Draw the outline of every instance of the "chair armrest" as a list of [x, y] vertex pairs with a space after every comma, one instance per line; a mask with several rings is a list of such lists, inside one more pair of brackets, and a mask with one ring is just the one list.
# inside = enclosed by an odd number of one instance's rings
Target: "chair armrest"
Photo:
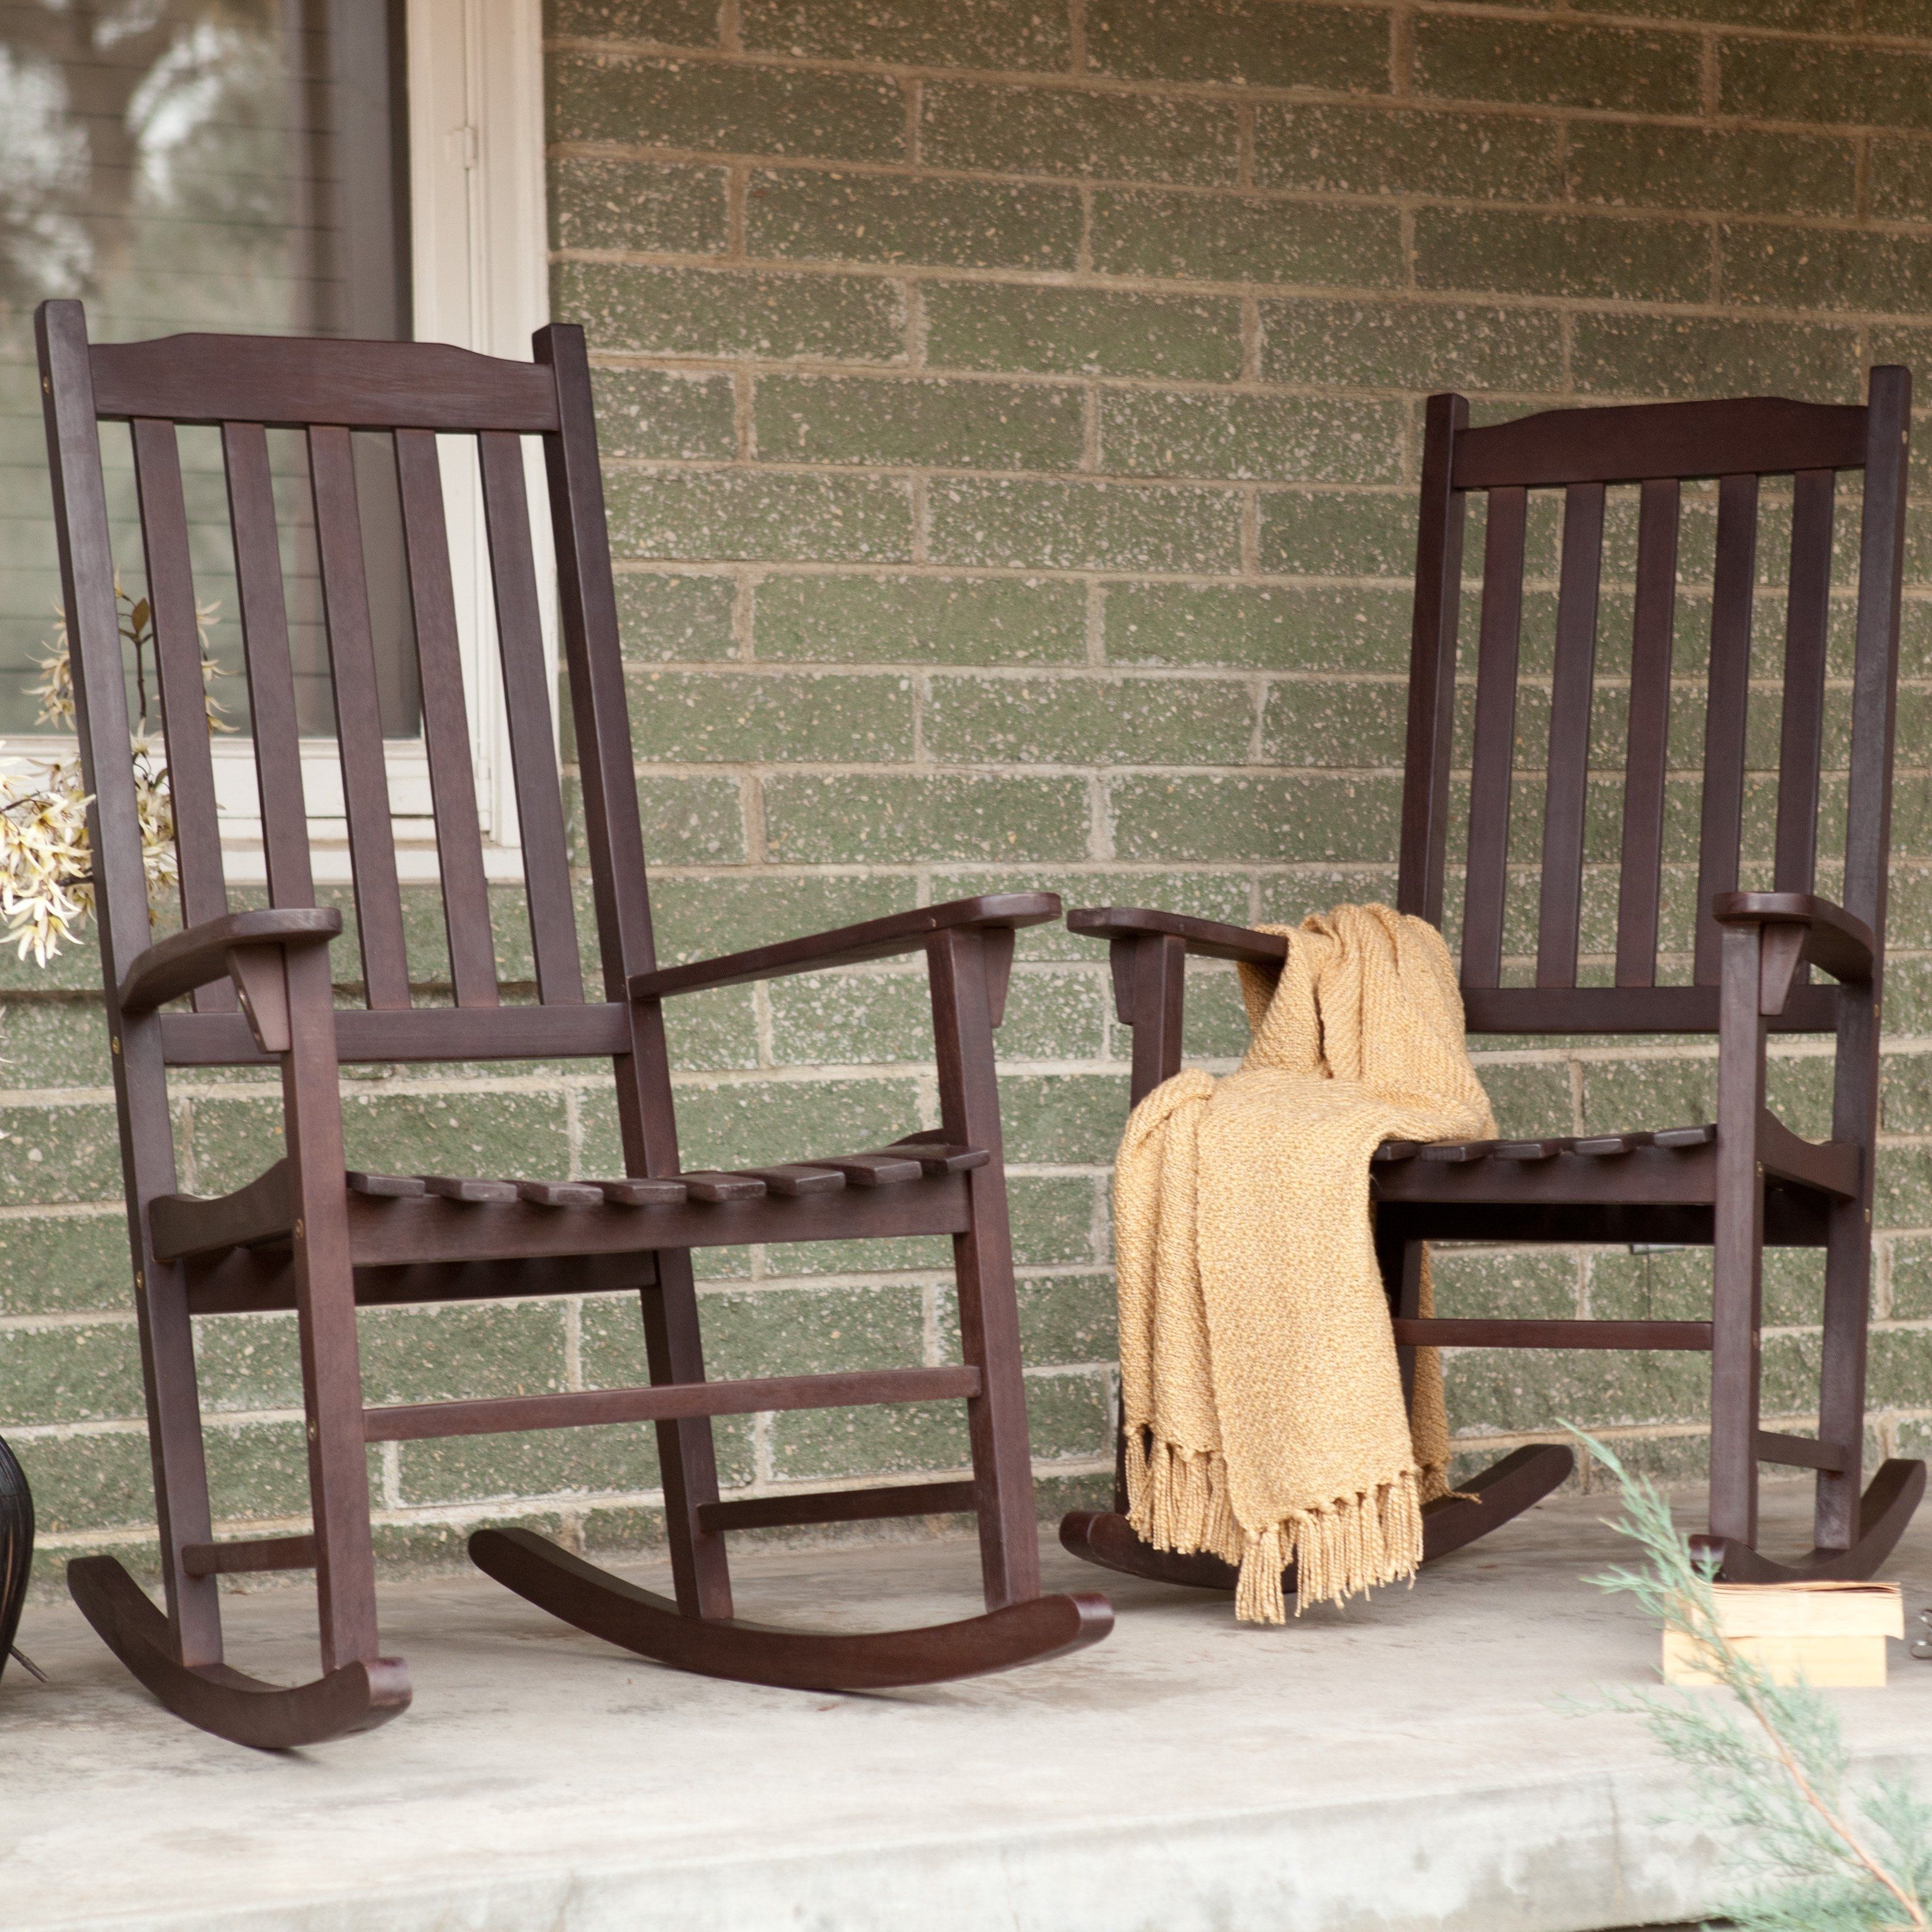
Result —
[[633, 975], [627, 984], [633, 1000], [657, 999], [695, 990], [726, 987], [850, 964], [920, 950], [932, 936], [943, 931], [962, 928], [1016, 928], [1051, 921], [1060, 914], [1060, 900], [1052, 892], [1028, 892], [983, 896], [922, 908], [838, 929], [698, 962]]
[[302, 908], [260, 910], [230, 914], [189, 928], [148, 948], [135, 958], [120, 983], [118, 1004], [124, 1012], [139, 1014], [230, 974], [230, 953], [237, 948], [326, 944], [342, 932], [342, 914], [334, 908]]
[[1150, 910], [1105, 908], [1073, 909], [1065, 915], [1068, 928], [1084, 936], [1110, 940], [1171, 935], [1184, 940], [1187, 953], [1279, 968], [1286, 959], [1289, 941], [1285, 938], [1220, 922]]
[[1873, 978], [1876, 947], [1870, 928], [1838, 904], [1816, 896], [1784, 892], [1732, 892], [1714, 896], [1712, 915], [1720, 924], [1804, 928], [1795, 958], [1816, 964], [1841, 982], [1863, 983]]

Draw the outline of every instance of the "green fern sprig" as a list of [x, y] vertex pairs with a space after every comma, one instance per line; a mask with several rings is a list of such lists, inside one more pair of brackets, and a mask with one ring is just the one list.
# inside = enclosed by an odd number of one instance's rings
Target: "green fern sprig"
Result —
[[1682, 1633], [1696, 1647], [1700, 1664], [1732, 1696], [1731, 1705], [1627, 1688], [1606, 1694], [1609, 1707], [1642, 1716], [1661, 1749], [1690, 1774], [1702, 1806], [1738, 1848], [1734, 1860], [1755, 1873], [1756, 1885], [1724, 1908], [1740, 1932], [1928, 1932], [1932, 1889], [1932, 1810], [1903, 1780], [1879, 1778], [1854, 1795], [1846, 1790], [1849, 1756], [1833, 1706], [1809, 1685], [1778, 1686], [1760, 1664], [1741, 1653], [1720, 1629], [1710, 1574], [1696, 1562], [1656, 1486], [1628, 1471], [1612, 1450], [1573, 1426], [1570, 1431], [1615, 1478], [1625, 1514], [1611, 1526], [1637, 1544], [1644, 1562], [1589, 1579], [1600, 1588], [1630, 1594], [1666, 1630]]

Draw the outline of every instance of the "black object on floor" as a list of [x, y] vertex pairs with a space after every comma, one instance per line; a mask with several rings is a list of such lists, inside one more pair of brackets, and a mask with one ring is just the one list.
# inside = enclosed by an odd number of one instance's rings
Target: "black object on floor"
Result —
[[44, 1681], [44, 1676], [14, 1645], [29, 1577], [34, 1534], [34, 1518], [32, 1496], [23, 1469], [4, 1440], [0, 1440], [0, 1675], [10, 1655], [34, 1676]]

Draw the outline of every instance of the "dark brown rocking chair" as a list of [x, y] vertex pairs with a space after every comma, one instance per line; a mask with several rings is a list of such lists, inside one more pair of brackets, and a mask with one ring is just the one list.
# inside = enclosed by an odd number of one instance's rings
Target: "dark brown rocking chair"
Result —
[[[377, 1644], [365, 1443], [649, 1419], [659, 1445], [676, 1602], [644, 1592], [524, 1530], [479, 1531], [470, 1550], [482, 1569], [559, 1617], [650, 1658], [727, 1678], [820, 1690], [904, 1686], [998, 1670], [1092, 1643], [1112, 1625], [1104, 1597], [1041, 1594], [993, 1054], [1016, 928], [1058, 915], [1048, 893], [976, 897], [702, 963], [660, 970], [655, 960], [585, 346], [575, 327], [541, 331], [530, 364], [432, 345], [204, 337], [91, 346], [78, 303], [40, 308], [38, 337], [83, 758], [166, 1595], [165, 1617], [110, 1557], [71, 1564], [71, 1592], [105, 1641], [169, 1708], [207, 1730], [258, 1747], [294, 1746], [380, 1724], [407, 1706], [407, 1675]], [[880, 1150], [747, 1172], [681, 1173], [661, 1002], [679, 994], [920, 951], [929, 964], [943, 1125]], [[916, 1234], [953, 1236], [964, 1360], [958, 1365], [706, 1382], [690, 1256], [694, 1246]], [[556, 1058], [607, 1057], [614, 1065], [626, 1173], [573, 1183], [345, 1172], [338, 1063]], [[358, 1366], [357, 1306], [622, 1289], [640, 1292], [651, 1385], [413, 1406], [364, 1408]], [[734, 1618], [724, 1535], [736, 1528], [958, 1511], [977, 1516], [986, 1612], [928, 1629], [832, 1634], [774, 1629]], [[454, 1005], [412, 1006], [382, 749], [351, 432], [382, 431], [394, 446], [418, 659]], [[306, 1412], [312, 1534], [218, 1543], [212, 1532], [190, 1328], [196, 1312], [294, 1310]], [[482, 488], [539, 1002], [500, 1004], [440, 479], [437, 434], [475, 436]], [[206, 729], [177, 425], [218, 425], [226, 470], [268, 882], [268, 910], [230, 910]], [[333, 1010], [328, 950], [341, 915], [316, 903], [267, 430], [303, 433], [332, 673], [366, 1007]], [[970, 1480], [720, 1501], [710, 1418], [763, 1411], [946, 1400], [965, 1403]], [[184, 931], [153, 942], [128, 756], [128, 714], [98, 421], [130, 423], [177, 827]], [[166, 1070], [231, 1065], [280, 1067], [287, 1153], [248, 1186], [219, 1199], [178, 1193]], [[580, 974], [520, 440], [542, 442], [603, 970], [604, 998], [586, 1000]], [[217, 1580], [224, 1573], [314, 1568], [324, 1674], [296, 1688], [260, 1683], [224, 1664]]]
[[[1910, 383], [1905, 369], [1874, 368], [1864, 408], [1760, 398], [1559, 411], [1472, 429], [1462, 398], [1435, 396], [1426, 416], [1400, 866], [1399, 908], [1441, 924], [1449, 828], [1465, 504], [1471, 492], [1487, 494], [1461, 935], [1461, 977], [1469, 1030], [1482, 1034], [1718, 1034], [1718, 1120], [1676, 1130], [1458, 1145], [1384, 1144], [1372, 1168], [1377, 1244], [1405, 1367], [1417, 1346], [1708, 1351], [1712, 1359], [1708, 1552], [1731, 1581], [1868, 1577], [1895, 1544], [1924, 1488], [1922, 1462], [1886, 1460], [1861, 1494], [1870, 1222]], [[1414, 1308], [1420, 1244], [1430, 1240], [1712, 1245], [1714, 1276], [1711, 1321], [1418, 1319]], [[1660, 931], [1682, 482], [1715, 478], [1718, 494], [1694, 930], [1687, 984], [1660, 984]], [[1606, 485], [1640, 484], [1628, 677], [1627, 740], [1613, 960], [1579, 958]], [[1284, 956], [1280, 938], [1156, 911], [1104, 908], [1070, 912], [1072, 928], [1109, 940], [1119, 1014], [1132, 1028], [1135, 1100], [1180, 1069], [1184, 962], [1190, 954], [1268, 964]], [[1791, 475], [1790, 556], [1772, 890], [1738, 890], [1746, 801], [1746, 736], [1761, 476]], [[1864, 472], [1842, 907], [1815, 894], [1836, 472]], [[1816, 1438], [1760, 1427], [1760, 1270], [1764, 1244], [1826, 1250], [1822, 1382]], [[1561, 489], [1564, 507], [1545, 772], [1519, 772], [1520, 667], [1529, 492]], [[1522, 1448], [1426, 1510], [1426, 1561], [1461, 1546], [1520, 1513], [1566, 1478], [1571, 1452], [1555, 1444]], [[1836, 1034], [1832, 1138], [1817, 1144], [1796, 1137], [1765, 1106], [1766, 1030]], [[1234, 1573], [1215, 1558], [1154, 1551], [1133, 1534], [1118, 1495], [1114, 1511], [1070, 1514], [1061, 1539], [1074, 1553], [1126, 1574], [1231, 1588]], [[1760, 1462], [1816, 1469], [1815, 1548], [1789, 1564], [1757, 1550]], [[1542, 777], [1540, 867], [1511, 866], [1511, 794]], [[1504, 984], [1507, 922], [1514, 893], [1535, 896], [1533, 984]]]

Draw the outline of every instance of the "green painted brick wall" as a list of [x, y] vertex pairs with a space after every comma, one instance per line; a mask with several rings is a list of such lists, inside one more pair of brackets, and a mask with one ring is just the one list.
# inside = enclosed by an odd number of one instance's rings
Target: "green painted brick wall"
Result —
[[[1764, 391], [1850, 400], [1872, 360], [1932, 364], [1932, 0], [1538, 0], [1486, 8], [1412, 0], [551, 0], [548, 58], [554, 310], [587, 327], [593, 351], [648, 846], [665, 954], [680, 959], [998, 886], [1272, 920], [1391, 890], [1421, 398], [1456, 386], [1486, 419], [1547, 405]], [[49, 975], [0, 962], [0, 1412], [38, 1482], [48, 1550], [145, 1544], [150, 1502], [93, 962], [82, 949]], [[1097, 950], [1047, 928], [1025, 937], [1001, 1048], [1037, 1468], [1048, 1511], [1104, 1489], [1113, 1334], [1106, 1180], [1128, 1056]], [[919, 973], [886, 964], [693, 1000], [673, 1018], [687, 1156], [724, 1163], [836, 1152], [937, 1120]], [[1872, 1382], [1874, 1453], [1932, 1444], [1932, 508], [1916, 513], [1908, 598]], [[704, 1310], [720, 1373], [946, 1360], [957, 1347], [944, 1244], [869, 1244], [706, 1256]], [[656, 1540], [656, 1468], [647, 1430], [388, 1447], [370, 1458], [383, 1551], [396, 1564], [452, 1560], [473, 1522], [515, 1516], [599, 1549]], [[596, 1070], [447, 1068], [359, 1073], [346, 1083], [351, 1145], [370, 1161], [564, 1175], [614, 1163], [615, 1118]], [[596, 1385], [642, 1372], [633, 1310], [598, 1298], [368, 1316], [366, 1370], [381, 1400]], [[1468, 1353], [1450, 1358], [1451, 1416], [1472, 1461], [1576, 1416], [1669, 1475], [1700, 1468], [1706, 1395], [1695, 1360]], [[1708, 1114], [1706, 1050], [1490, 1043], [1481, 1070], [1507, 1127], [1527, 1133], [1672, 1124]], [[287, 1523], [303, 1507], [289, 1324], [228, 1318], [201, 1336], [218, 1510], [225, 1523]], [[1462, 1250], [1438, 1262], [1447, 1310], [1610, 1316], [1696, 1312], [1708, 1277], [1700, 1256]], [[919, 1409], [729, 1420], [720, 1462], [734, 1489], [956, 1469], [964, 1443], [950, 1414]], [[272, 1092], [226, 1076], [182, 1083], [177, 1117], [191, 1186], [245, 1179], [274, 1129]], [[1783, 1255], [1768, 1270], [1767, 1411], [1802, 1425], [1817, 1361], [1816, 1260]], [[1613, 915], [1617, 790], [1594, 786], [1586, 944], [1601, 950]], [[1244, 1036], [1228, 975], [1195, 974], [1190, 1055], [1225, 1066]], [[1815, 1047], [1779, 1048], [1772, 1089], [1796, 1126], [1822, 1132], [1828, 1066]], [[1706, 603], [1687, 593], [1678, 632], [1683, 730], [1695, 732]], [[1532, 522], [1530, 661], [1549, 634], [1556, 524]], [[1669, 916], [1688, 917], [1693, 796], [1674, 793]], [[1526, 704], [1520, 856], [1534, 861], [1540, 715]], [[1751, 838], [1762, 838], [1775, 705], [1754, 716]], [[1687, 504], [1686, 568], [1708, 568], [1710, 506]], [[1613, 584], [1628, 577], [1634, 519], [1620, 507], [1608, 532]], [[1605, 598], [1606, 662], [1627, 649], [1628, 592]], [[507, 978], [528, 977], [512, 904], [499, 933]], [[1844, 610], [1827, 726], [1843, 739]], [[1783, 568], [1775, 502], [1762, 548], [1766, 584]], [[1598, 733], [1612, 764], [1622, 719], [1607, 694]]]

